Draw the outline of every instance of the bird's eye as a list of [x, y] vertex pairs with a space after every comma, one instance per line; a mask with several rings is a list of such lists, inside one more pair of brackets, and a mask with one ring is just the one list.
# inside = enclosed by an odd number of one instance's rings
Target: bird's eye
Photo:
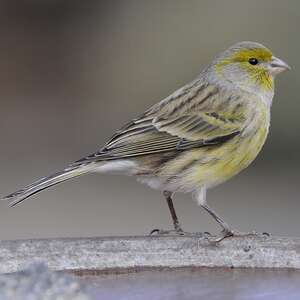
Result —
[[258, 64], [258, 60], [255, 58], [251, 58], [247, 61], [252, 65], [257, 65]]

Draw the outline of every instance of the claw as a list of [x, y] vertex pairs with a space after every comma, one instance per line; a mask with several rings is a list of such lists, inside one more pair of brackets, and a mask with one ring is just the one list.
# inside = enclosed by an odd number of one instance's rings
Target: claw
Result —
[[183, 231], [180, 227], [180, 229], [174, 230], [167, 230], [157, 229], [153, 229], [150, 233], [150, 235], [154, 235], [152, 234], [159, 235], [164, 235], [162, 236], [171, 235], [187, 236], [191, 236], [193, 234], [191, 233]]
[[152, 235], [156, 233], [159, 234], [160, 230], [158, 229], [154, 229], [148, 234], [151, 235]]
[[203, 234], [206, 236], [211, 236], [213, 235], [209, 232], [204, 232]]
[[230, 237], [234, 236], [234, 235], [233, 231], [222, 231], [220, 235], [216, 236], [209, 235], [211, 236], [206, 236], [206, 238], [210, 243], [214, 243], [215, 244], [219, 243], [225, 239]]

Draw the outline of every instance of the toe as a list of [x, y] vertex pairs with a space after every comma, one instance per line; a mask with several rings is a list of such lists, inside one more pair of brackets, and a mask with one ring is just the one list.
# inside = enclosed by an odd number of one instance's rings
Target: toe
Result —
[[148, 234], [150, 235], [159, 234], [161, 230], [159, 229], [154, 229]]

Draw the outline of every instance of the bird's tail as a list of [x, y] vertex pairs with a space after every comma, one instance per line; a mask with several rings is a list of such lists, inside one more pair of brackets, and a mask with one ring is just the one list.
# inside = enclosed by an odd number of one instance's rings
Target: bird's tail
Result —
[[89, 172], [93, 167], [93, 163], [89, 164], [76, 166], [67, 168], [61, 171], [47, 177], [42, 178], [39, 180], [3, 198], [2, 200], [6, 200], [10, 201], [10, 206], [15, 206], [29, 197], [39, 192], [52, 186], [60, 183], [75, 177], [77, 177]]

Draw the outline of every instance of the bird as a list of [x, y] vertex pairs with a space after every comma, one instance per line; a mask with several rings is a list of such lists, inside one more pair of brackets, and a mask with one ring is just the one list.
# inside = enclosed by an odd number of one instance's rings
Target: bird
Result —
[[153, 230], [158, 234], [186, 234], [179, 221], [173, 203], [174, 193], [191, 193], [197, 202], [222, 228], [218, 240], [238, 234], [208, 204], [206, 194], [208, 190], [228, 180], [250, 165], [261, 150], [268, 136], [270, 121], [270, 111], [274, 94], [274, 79], [279, 73], [291, 69], [287, 63], [273, 55], [272, 51], [260, 43], [245, 41], [235, 44], [219, 54], [203, 69], [195, 79], [148, 109], [121, 128], [97, 151], [68, 165], [60, 171], [43, 178], [3, 198], [10, 201], [10, 206], [15, 206], [29, 197], [47, 188], [87, 173], [115, 173], [133, 176], [140, 182], [162, 192], [167, 202], [173, 222], [174, 230]]

